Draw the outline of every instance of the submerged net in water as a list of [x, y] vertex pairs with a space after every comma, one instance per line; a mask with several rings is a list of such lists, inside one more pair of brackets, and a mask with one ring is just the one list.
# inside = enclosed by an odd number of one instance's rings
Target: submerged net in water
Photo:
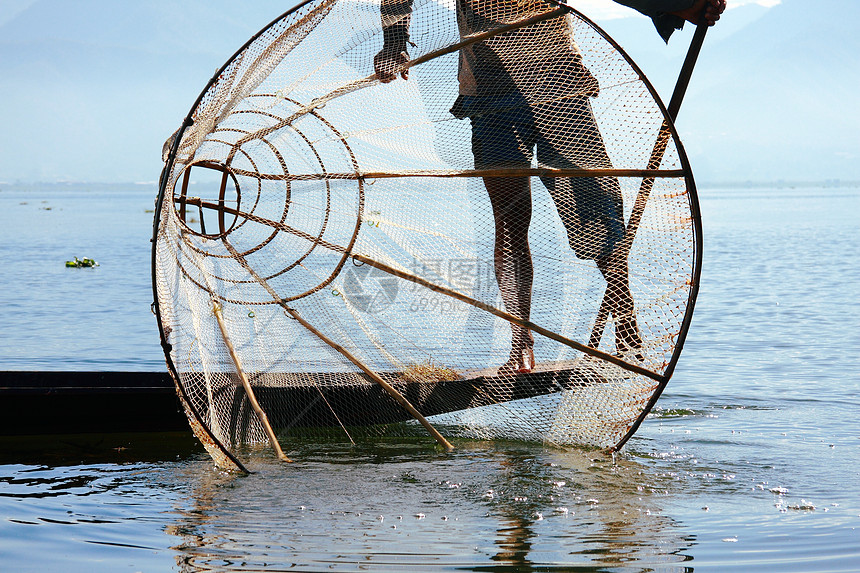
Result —
[[251, 39], [212, 79], [177, 132], [167, 143], [154, 229], [153, 282], [163, 347], [193, 428], [222, 466], [241, 465], [236, 450], [243, 444], [338, 434], [348, 438], [431, 430], [447, 446], [446, 437], [507, 438], [617, 448], [633, 433], [669, 379], [689, 324], [698, 279], [700, 230], [693, 178], [673, 125], [648, 81], [611, 39], [578, 12], [546, 0], [413, 0], [311, 0], [288, 12]]

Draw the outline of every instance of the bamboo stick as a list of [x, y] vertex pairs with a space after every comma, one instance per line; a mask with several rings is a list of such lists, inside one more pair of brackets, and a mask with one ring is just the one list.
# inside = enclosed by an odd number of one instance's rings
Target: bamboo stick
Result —
[[353, 253], [353, 258], [357, 261], [368, 264], [385, 272], [445, 295], [485, 311], [511, 323], [516, 324], [586, 354], [596, 357], [625, 369], [658, 381], [662, 383], [664, 376], [637, 365], [629, 363], [613, 355], [601, 351], [568, 338], [542, 327], [530, 321], [519, 318], [488, 304], [477, 300], [453, 290], [430, 282], [412, 274], [394, 268], [365, 256]]
[[441, 445], [449, 451], [454, 449], [453, 445], [445, 438], [435, 428], [403, 395], [345, 348], [329, 338], [301, 317], [297, 311], [283, 304], [281, 305], [288, 314], [321, 340], [346, 358], [361, 370], [380, 386], [418, 421], [437, 441]]
[[[600, 350], [594, 347], [580, 343], [555, 333], [532, 322], [521, 319], [495, 307], [453, 290], [430, 282], [413, 274], [394, 268], [364, 255], [352, 253], [352, 258], [357, 261], [368, 264], [387, 273], [440, 293], [490, 313], [511, 323], [519, 325], [574, 349], [660, 382], [664, 381], [664, 376]], [[238, 215], [248, 219], [295, 235], [330, 250], [341, 253], [349, 252], [347, 248], [324, 240], [311, 234], [282, 223], [240, 211], [232, 208], [224, 207], [226, 213]], [[289, 309], [275, 291], [244, 262], [240, 261], [273, 297], [275, 302]], [[203, 202], [202, 205], [217, 208], [215, 204]], [[235, 252], [226, 240], [230, 252]]]
[[[287, 313], [318, 338], [344, 356], [369, 376], [372, 380], [378, 384], [424, 426], [433, 437], [444, 447], [450, 451], [453, 447], [405, 397], [380, 377], [372, 370], [341, 346], [326, 336], [301, 317], [295, 309], [290, 308], [266, 280], [259, 275], [225, 238], [223, 240], [224, 244], [233, 255], [245, 268], [252, 276], [273, 298]], [[331, 246], [336, 247], [339, 252], [346, 252], [345, 248], [326, 243]], [[282, 225], [269, 221], [278, 227]]]
[[283, 461], [290, 462], [292, 461], [284, 454], [269, 422], [266, 413], [259, 404], [245, 372], [240, 359], [234, 347], [228, 334], [226, 326], [223, 319], [221, 306], [218, 302], [213, 300], [213, 312], [216, 318], [226, 346], [237, 370], [238, 375], [248, 398], [262, 425], [278, 458]]
[[[676, 120], [708, 27], [706, 23], [700, 23], [695, 32], [667, 109], [668, 118], [663, 121], [648, 162], [647, 170], [658, 170], [671, 135], [671, 124]], [[626, 260], [628, 256], [655, 181], [653, 176], [649, 175], [644, 177], [640, 186], [623, 239], [616, 252], [611, 255]], [[589, 341], [589, 346], [598, 346], [610, 312], [609, 289], [607, 288], [598, 311]]]
[[[461, 41], [441, 49], [428, 53], [406, 62], [396, 70], [397, 74], [425, 62], [447, 54], [458, 51], [462, 48], [507, 32], [531, 25], [568, 13], [572, 10], [566, 6], [562, 5], [553, 10], [518, 20], [481, 33], [465, 36]], [[378, 83], [376, 72], [366, 77], [355, 80], [333, 90], [327, 94], [315, 99], [292, 114], [288, 117], [277, 123], [241, 138], [235, 143], [227, 159], [228, 164], [236, 151], [249, 141], [263, 137], [293, 123], [297, 119], [323, 106], [331, 100]]]
[[668, 170], [652, 169], [608, 169], [604, 168], [584, 169], [570, 169], [537, 167], [535, 168], [512, 168], [449, 170], [405, 170], [385, 172], [376, 171], [358, 172], [340, 172], [285, 174], [269, 174], [235, 168], [232, 169], [236, 175], [262, 180], [281, 181], [346, 180], [427, 177], [437, 178], [518, 177], [526, 176], [579, 178], [590, 177], [647, 178], [683, 178], [686, 174], [685, 170], [675, 169]]

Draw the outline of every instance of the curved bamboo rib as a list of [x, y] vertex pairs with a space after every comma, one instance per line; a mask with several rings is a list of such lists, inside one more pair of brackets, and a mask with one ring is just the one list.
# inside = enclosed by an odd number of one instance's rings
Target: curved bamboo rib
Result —
[[[658, 170], [671, 137], [671, 127], [677, 116], [707, 30], [707, 25], [699, 24], [690, 45], [667, 110], [668, 117], [663, 120], [650, 156], [647, 166], [649, 170]], [[642, 179], [626, 229], [624, 238], [613, 255], [627, 260], [655, 181], [653, 177], [647, 176]], [[609, 316], [609, 294], [608, 289], [604, 294], [589, 340], [589, 346], [598, 347]]]
[[[698, 24], [692, 39], [667, 110], [670, 120], [674, 122], [677, 116], [708, 29], [707, 23], [703, 19]], [[678, 341], [669, 364], [666, 370], [666, 379], [658, 389], [654, 392], [641, 413], [631, 426], [627, 433], [611, 450], [616, 451], [622, 447], [638, 429], [655, 404], [672, 374], [689, 327], [697, 286], [693, 284], [691, 303], [684, 320]], [[653, 180], [645, 190], [645, 179], [639, 194], [650, 193], [650, 187], [653, 183]], [[698, 279], [698, 270], [694, 270], [693, 281]], [[668, 120], [664, 120], [664, 127], [668, 131], [669, 125]], [[700, 270], [701, 259], [696, 263]], [[634, 213], [630, 215], [632, 223]], [[636, 222], [637, 228], [639, 221], [638, 216]], [[701, 256], [701, 248], [697, 257]], [[641, 207], [644, 209], [644, 199]], [[637, 204], [640, 199], [637, 195]]]
[[[333, 251], [345, 254], [348, 250], [346, 247], [326, 241], [312, 234], [282, 223], [223, 205], [215, 203], [208, 202], [196, 197], [190, 197], [185, 200], [185, 203], [218, 211], [233, 215], [292, 234]], [[265, 280], [261, 278], [257, 278], [258, 282]], [[277, 294], [273, 294], [277, 300]], [[271, 295], [275, 291], [270, 291]]]
[[448, 178], [471, 177], [521, 177], [525, 176], [546, 177], [567, 177], [571, 178], [594, 177], [643, 178], [682, 178], [686, 176], [686, 171], [681, 169], [667, 169], [663, 170], [655, 168], [643, 169], [563, 169], [537, 168], [449, 170], [409, 170], [385, 172], [359, 172], [284, 174], [268, 174], [233, 168], [233, 174], [255, 179], [277, 181], [350, 180], [421, 177]]

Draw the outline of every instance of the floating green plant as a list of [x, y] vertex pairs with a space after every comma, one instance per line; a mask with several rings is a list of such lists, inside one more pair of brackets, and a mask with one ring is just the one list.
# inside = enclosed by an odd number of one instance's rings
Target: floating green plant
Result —
[[80, 259], [76, 256], [73, 261], [65, 261], [65, 266], [71, 268], [87, 268], [99, 266], [99, 263], [94, 260], [90, 258], [86, 258]]

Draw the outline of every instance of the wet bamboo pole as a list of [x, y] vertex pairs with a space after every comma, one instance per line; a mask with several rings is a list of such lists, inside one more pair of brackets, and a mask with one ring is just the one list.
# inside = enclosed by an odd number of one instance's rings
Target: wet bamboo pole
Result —
[[[273, 298], [277, 304], [283, 308], [285, 312], [322, 341], [345, 357], [379, 385], [403, 407], [444, 447], [450, 451], [454, 448], [405, 397], [360, 360], [343, 347], [326, 336], [303, 318], [296, 310], [288, 306], [266, 280], [260, 276], [248, 263], [242, 255], [238, 253], [229, 241], [223, 239], [224, 244], [234, 257]], [[272, 221], [268, 221], [278, 228], [285, 226]], [[338, 247], [340, 252], [347, 251], [342, 247]], [[229, 212], [234, 210], [224, 209]]]
[[217, 321], [225, 343], [236, 368], [239, 378], [253, 409], [256, 413], [263, 427], [278, 458], [283, 461], [292, 462], [283, 452], [272, 428], [265, 412], [260, 405], [257, 400], [248, 378], [244, 370], [240, 359], [231, 341], [223, 318], [221, 306], [217, 301], [213, 301], [213, 312]]

